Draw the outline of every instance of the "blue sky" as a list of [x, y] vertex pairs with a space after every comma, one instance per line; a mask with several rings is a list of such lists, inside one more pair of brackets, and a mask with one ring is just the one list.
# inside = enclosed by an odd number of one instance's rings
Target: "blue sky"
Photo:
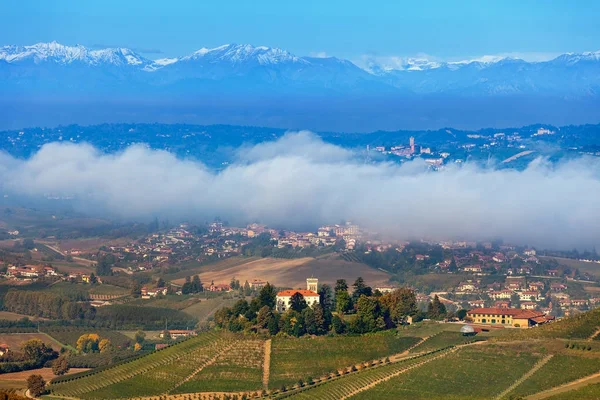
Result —
[[227, 43], [246, 43], [284, 48], [298, 55], [323, 54], [356, 60], [365, 55], [380, 57], [404, 57], [426, 55], [430, 58], [450, 60], [497, 54], [521, 56], [528, 59], [543, 58], [566, 52], [596, 51], [600, 49], [600, 1], [591, 0], [565, 1], [486, 1], [363, 1], [312, 0], [292, 1], [230, 1], [175, 0], [165, 1], [110, 0], [44, 1], [4, 1], [1, 6], [0, 45], [15, 44], [21, 45], [53, 40], [70, 45], [129, 47], [143, 52], [151, 59], [187, 54], [202, 47], [213, 47]]

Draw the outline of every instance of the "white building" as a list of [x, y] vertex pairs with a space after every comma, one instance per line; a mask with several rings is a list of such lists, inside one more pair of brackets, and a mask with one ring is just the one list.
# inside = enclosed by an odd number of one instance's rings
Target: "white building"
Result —
[[320, 297], [317, 292], [318, 280], [317, 278], [307, 278], [307, 290], [285, 290], [277, 293], [276, 300], [276, 310], [279, 312], [284, 312], [290, 308], [291, 304], [291, 298], [297, 293], [301, 294], [309, 307], [320, 303]]

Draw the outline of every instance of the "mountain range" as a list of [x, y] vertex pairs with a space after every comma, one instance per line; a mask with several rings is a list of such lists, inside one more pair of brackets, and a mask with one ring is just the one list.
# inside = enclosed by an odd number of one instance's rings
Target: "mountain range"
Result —
[[[558, 124], [597, 122], [600, 93], [600, 52], [568, 53], [545, 62], [531, 62], [510, 58], [490, 58], [457, 62], [436, 62], [411, 58], [390, 67], [369, 59], [362, 68], [347, 60], [332, 57], [322, 58], [297, 56], [283, 49], [243, 44], [229, 44], [210, 49], [204, 48], [185, 56], [152, 60], [128, 48], [89, 49], [83, 46], [68, 46], [53, 42], [22, 46], [0, 47], [0, 104], [9, 105], [9, 113], [0, 111], [0, 127], [12, 128], [20, 125], [99, 122], [126, 120], [207, 122], [240, 123], [321, 129], [385, 129], [402, 127], [430, 128], [448, 125], [474, 127], [541, 122]], [[83, 103], [94, 107], [88, 111], [80, 110]], [[461, 114], [462, 122], [455, 120], [457, 112]]]

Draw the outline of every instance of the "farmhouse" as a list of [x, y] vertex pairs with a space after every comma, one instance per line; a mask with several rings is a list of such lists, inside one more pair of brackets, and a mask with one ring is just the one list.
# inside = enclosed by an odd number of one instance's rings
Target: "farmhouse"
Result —
[[514, 308], [505, 309], [501, 308], [478, 308], [467, 312], [467, 316], [475, 323], [509, 327], [515, 327], [526, 328], [547, 322], [553, 319], [553, 317], [547, 317], [540, 311], [516, 309]]
[[285, 312], [291, 305], [291, 297], [298, 293], [302, 295], [308, 306], [311, 306], [320, 302], [320, 297], [318, 293], [316, 293], [318, 282], [318, 278], [307, 278], [307, 290], [286, 290], [278, 292], [276, 298], [276, 308], [278, 312]]
[[[167, 330], [168, 333], [171, 338], [174, 339], [182, 338], [183, 337], [195, 336], [198, 334], [193, 330]], [[162, 331], [159, 336], [160, 338], [164, 338], [165, 334], [165, 331]]]

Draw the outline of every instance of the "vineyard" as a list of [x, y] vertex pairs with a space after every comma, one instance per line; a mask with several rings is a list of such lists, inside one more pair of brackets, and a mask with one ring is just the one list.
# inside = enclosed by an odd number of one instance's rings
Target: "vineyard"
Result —
[[509, 394], [516, 396], [525, 396], [558, 386], [594, 373], [600, 372], [600, 358], [594, 357], [555, 355], [552, 359], [528, 379]]
[[421, 343], [410, 350], [411, 353], [416, 353], [433, 351], [433, 350], [452, 345], [457, 345], [473, 341], [473, 337], [464, 336], [459, 333], [447, 331], [443, 331], [438, 333], [431, 336]]
[[202, 365], [230, 347], [236, 340], [233, 334], [210, 332], [204, 333], [180, 343], [155, 352], [147, 356], [80, 378], [51, 385], [50, 389], [53, 395], [90, 399], [117, 398], [164, 393], [174, 388], [175, 384], [188, 377], [196, 371]]
[[230, 349], [220, 355], [212, 364], [207, 366], [176, 389], [173, 393], [214, 392], [234, 392], [243, 391], [260, 390], [262, 385], [262, 380], [264, 357], [264, 341], [256, 339], [237, 340]]
[[84, 334], [89, 333], [96, 333], [102, 338], [106, 338], [110, 340], [113, 345], [118, 348], [121, 347], [126, 347], [132, 342], [130, 338], [117, 331], [112, 330], [88, 328], [84, 328], [64, 326], [65, 327], [58, 326], [56, 327], [49, 327], [43, 328], [44, 332], [55, 339], [59, 342], [73, 347], [75, 348], [79, 337]]
[[398, 337], [392, 331], [360, 336], [342, 336], [295, 339], [287, 338], [274, 338], [272, 344], [271, 373], [269, 387], [278, 388], [284, 385], [295, 384], [300, 378], [305, 380], [309, 377], [319, 376], [347, 366], [396, 354], [401, 353], [419, 341], [421, 339], [414, 337]]
[[394, 379], [383, 382], [366, 391], [360, 393], [352, 399], [395, 399], [400, 398], [423, 399], [489, 399], [499, 394], [533, 367], [541, 357], [515, 348], [497, 348], [487, 345], [464, 348], [412, 370]]

